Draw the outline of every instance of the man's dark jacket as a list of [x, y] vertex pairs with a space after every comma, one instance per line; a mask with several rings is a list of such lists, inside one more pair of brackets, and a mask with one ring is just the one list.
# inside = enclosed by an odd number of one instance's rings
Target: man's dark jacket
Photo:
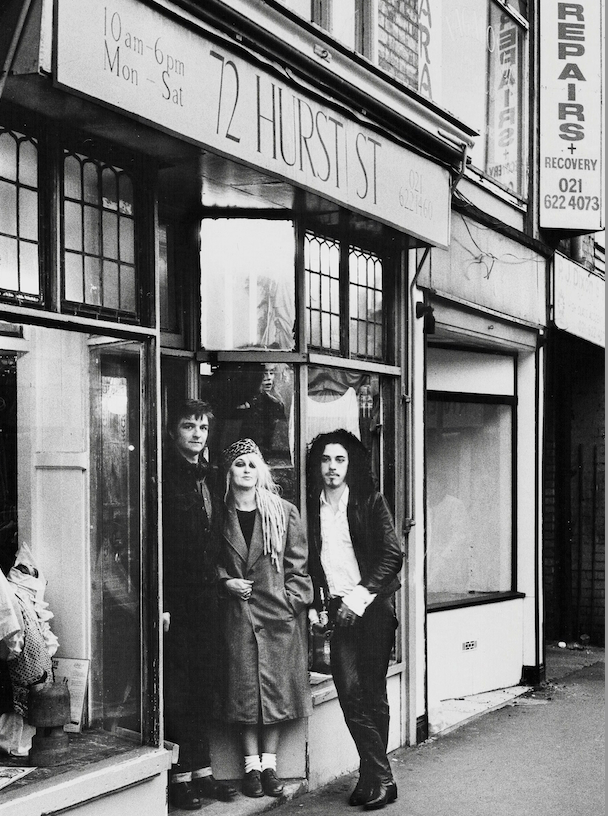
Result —
[[[362, 499], [355, 496], [351, 489], [347, 507], [347, 515], [351, 539], [361, 575], [361, 584], [371, 593], [383, 598], [392, 595], [401, 585], [399, 575], [403, 559], [403, 554], [395, 532], [392, 516], [386, 500], [382, 494], [375, 492]], [[329, 594], [326, 579], [321, 562], [320, 500], [316, 499], [309, 508], [308, 516], [309, 534], [309, 573], [313, 579], [315, 594], [314, 605], [319, 611], [322, 605], [319, 590], [322, 586], [327, 599]]]
[[206, 463], [194, 464], [185, 459], [170, 442], [164, 461], [163, 482], [163, 570], [164, 610], [171, 615], [170, 627], [164, 638], [166, 706], [171, 722], [182, 715], [189, 716], [193, 705], [206, 708], [208, 717], [218, 708], [218, 692], [223, 684], [223, 662], [221, 653], [220, 616], [217, 577], [218, 551], [218, 524], [221, 517], [211, 482], [215, 473]]

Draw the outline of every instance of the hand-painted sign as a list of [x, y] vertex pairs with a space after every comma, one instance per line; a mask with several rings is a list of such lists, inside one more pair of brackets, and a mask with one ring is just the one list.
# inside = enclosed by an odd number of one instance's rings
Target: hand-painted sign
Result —
[[203, 30], [185, 26], [156, 7], [131, 0], [57, 0], [55, 83], [180, 135], [200, 146], [280, 177], [433, 244], [448, 246], [450, 209], [449, 172], [330, 106], [251, 56], [210, 39]]
[[573, 3], [543, 0], [540, 5], [541, 48], [540, 143], [540, 227], [598, 232], [602, 227], [603, 209], [602, 133], [603, 125], [602, 98], [602, 3], [592, 0]]
[[554, 322], [557, 327], [601, 347], [605, 347], [605, 280], [597, 274], [586, 269], [557, 252], [554, 257]]

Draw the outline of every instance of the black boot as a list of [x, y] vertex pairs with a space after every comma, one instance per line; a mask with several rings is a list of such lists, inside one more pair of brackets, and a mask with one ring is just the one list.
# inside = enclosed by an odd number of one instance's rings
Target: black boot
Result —
[[394, 780], [385, 780], [374, 783], [370, 797], [364, 804], [363, 810], [374, 810], [383, 808], [397, 799], [397, 787]]
[[264, 793], [261, 780], [261, 772], [257, 770], [252, 770], [245, 774], [242, 784], [242, 793], [246, 796], [256, 798], [262, 797]]
[[348, 804], [351, 806], [357, 806], [365, 804], [371, 797], [372, 783], [363, 777], [361, 775], [348, 800]]
[[171, 804], [178, 809], [189, 810], [197, 810], [201, 808], [202, 804], [194, 786], [191, 782], [170, 782], [169, 789], [169, 796]]
[[192, 783], [200, 797], [219, 800], [220, 801], [229, 801], [237, 795], [237, 791], [233, 786], [226, 782], [217, 780], [211, 775], [194, 778]]
[[267, 796], [278, 797], [283, 793], [284, 785], [282, 781], [277, 776], [273, 768], [268, 768], [262, 771], [261, 778], [263, 790]]

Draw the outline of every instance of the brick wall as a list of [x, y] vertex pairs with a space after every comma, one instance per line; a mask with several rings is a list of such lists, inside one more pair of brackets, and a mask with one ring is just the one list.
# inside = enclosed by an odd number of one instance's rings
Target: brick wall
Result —
[[418, 83], [418, 5], [417, 0], [379, 0], [378, 7], [378, 66], [399, 81], [417, 91]]

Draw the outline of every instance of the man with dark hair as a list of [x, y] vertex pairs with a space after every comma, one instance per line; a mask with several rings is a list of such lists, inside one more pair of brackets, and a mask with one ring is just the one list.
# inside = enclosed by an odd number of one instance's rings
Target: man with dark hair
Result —
[[366, 810], [380, 809], [397, 799], [397, 789], [387, 755], [389, 716], [386, 677], [397, 625], [394, 594], [400, 585], [399, 574], [403, 559], [390, 511], [384, 497], [376, 491], [370, 471], [368, 453], [360, 441], [350, 432], [341, 429], [320, 435], [312, 442], [307, 458], [309, 541], [309, 569], [315, 587], [315, 609], [310, 611], [312, 623], [317, 621], [323, 597], [329, 598], [329, 619], [334, 628], [331, 638], [331, 668], [344, 717], [360, 756], [359, 780], [349, 799], [350, 805], [363, 805]]
[[201, 796], [227, 801], [238, 793], [233, 787], [214, 778], [212, 774], [208, 730], [210, 718], [219, 715], [219, 694], [223, 682], [217, 573], [218, 529], [219, 514], [214, 506], [211, 482], [213, 471], [204, 456], [212, 413], [209, 403], [196, 400], [186, 400], [173, 406], [169, 416], [163, 468], [163, 506], [164, 670], [165, 728], [166, 739], [179, 745], [179, 761], [172, 769], [169, 792], [171, 803], [181, 809], [195, 810], [202, 807]]

